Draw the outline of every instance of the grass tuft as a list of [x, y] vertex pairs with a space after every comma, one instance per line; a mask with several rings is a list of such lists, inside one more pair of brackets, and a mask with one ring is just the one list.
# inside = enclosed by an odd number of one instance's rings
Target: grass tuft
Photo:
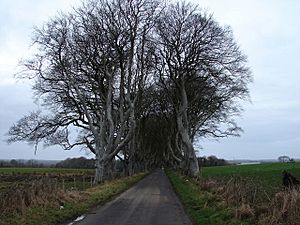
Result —
[[300, 189], [298, 188], [294, 188], [292, 189], [287, 189], [283, 191], [277, 193], [269, 205], [267, 213], [260, 217], [259, 220], [259, 225], [293, 225], [300, 224]]

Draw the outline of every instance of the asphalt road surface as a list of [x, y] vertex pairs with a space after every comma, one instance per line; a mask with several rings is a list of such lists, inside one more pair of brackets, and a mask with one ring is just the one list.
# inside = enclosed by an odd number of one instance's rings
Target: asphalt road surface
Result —
[[86, 215], [81, 216], [81, 221], [70, 223], [74, 225], [192, 225], [192, 223], [185, 213], [181, 204], [174, 192], [168, 179], [163, 170], [156, 170], [155, 172], [149, 175], [128, 190], [112, 201], [106, 204], [100, 208]]

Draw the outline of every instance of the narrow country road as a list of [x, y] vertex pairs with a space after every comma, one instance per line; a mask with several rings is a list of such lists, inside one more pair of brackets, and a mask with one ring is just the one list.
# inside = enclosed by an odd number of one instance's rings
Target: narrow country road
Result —
[[181, 204], [174, 192], [168, 179], [163, 170], [157, 170], [149, 175], [134, 186], [109, 203], [85, 216], [83, 220], [71, 223], [75, 225], [192, 225], [192, 223], [185, 213]]

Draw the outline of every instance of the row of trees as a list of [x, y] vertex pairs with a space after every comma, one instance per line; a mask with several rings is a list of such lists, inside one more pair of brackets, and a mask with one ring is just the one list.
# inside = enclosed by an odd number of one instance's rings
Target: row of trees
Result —
[[11, 160], [0, 160], [0, 167], [28, 167], [37, 168], [41, 168], [49, 166], [49, 165], [50, 164], [46, 165], [43, 163], [36, 160], [29, 160], [13, 159]]
[[68, 158], [55, 164], [55, 167], [62, 168], [79, 168], [94, 169], [95, 167], [95, 160], [93, 159], [88, 159], [84, 157], [81, 157], [77, 158]]
[[[7, 160], [0, 160], [0, 167], [19, 167], [42, 168], [46, 167], [69, 168], [77, 168], [94, 169], [95, 167], [95, 159], [88, 159], [84, 157], [80, 157], [78, 158], [68, 158], [59, 162], [50, 164], [49, 162], [46, 163], [42, 161], [34, 160], [24, 160], [20, 159], [16, 160], [17, 159]], [[215, 156], [211, 156], [205, 157], [199, 157], [197, 158], [199, 166], [202, 167], [215, 166], [219, 166], [228, 165], [228, 162], [226, 160], [218, 158]], [[115, 172], [124, 172], [124, 165], [121, 161], [117, 159], [115, 162]]]
[[200, 10], [195, 6], [187, 2], [168, 3], [158, 0], [92, 0], [86, 2], [79, 8], [68, 14], [60, 14], [35, 32], [34, 41], [38, 48], [38, 53], [31, 59], [24, 62], [26, 70], [21, 76], [34, 79], [35, 83], [33, 87], [35, 93], [45, 110], [31, 113], [18, 121], [9, 131], [9, 142], [24, 141], [36, 145], [42, 142], [46, 145], [59, 145], [68, 151], [77, 145], [88, 149], [95, 154], [96, 162], [95, 182], [101, 182], [106, 172], [112, 168], [116, 158], [122, 161], [128, 173], [144, 168], [166, 165], [184, 169], [190, 175], [195, 176], [200, 172], [193, 143], [199, 139], [207, 136], [220, 137], [231, 135], [238, 135], [241, 130], [234, 121], [234, 116], [238, 115], [241, 109], [237, 101], [248, 97], [248, 84], [251, 78], [246, 59], [235, 42], [230, 28], [219, 25], [212, 16]]
[[207, 157], [206, 156], [202, 157], [198, 157], [198, 162], [200, 167], [204, 167], [219, 166], [224, 166], [230, 164], [227, 161], [221, 158], [217, 158], [216, 156], [212, 155]]

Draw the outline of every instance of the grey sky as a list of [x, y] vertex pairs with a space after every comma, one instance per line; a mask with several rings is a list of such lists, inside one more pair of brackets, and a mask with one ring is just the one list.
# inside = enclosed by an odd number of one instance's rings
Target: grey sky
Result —
[[245, 111], [242, 118], [238, 120], [245, 131], [241, 138], [233, 138], [221, 140], [219, 142], [205, 141], [202, 143], [203, 149], [199, 151], [205, 155], [213, 154], [228, 159], [247, 158], [251, 159], [270, 158], [276, 158], [280, 155], [285, 154], [300, 159], [300, 78], [299, 74], [300, 68], [299, 60], [300, 44], [299, 38], [300, 32], [299, 26], [300, 12], [300, 5], [299, 1], [293, 0], [276, 0], [270, 1], [266, 0], [248, 1], [226, 1], [226, 5], [222, 5], [219, 1], [209, 1], [201, 1], [210, 8], [219, 22], [222, 24], [228, 24], [233, 28], [234, 34], [243, 51], [248, 55], [249, 61], [254, 77], [254, 82], [251, 86], [251, 92], [252, 104], [244, 104]]
[[[228, 159], [246, 159], [276, 158], [280, 155], [285, 154], [296, 158], [300, 158], [300, 67], [300, 28], [299, 24], [300, 18], [300, 2], [295, 0], [193, 0], [203, 8], [214, 14], [215, 19], [222, 25], [231, 25], [234, 35], [242, 50], [248, 57], [250, 66], [254, 77], [254, 82], [250, 87], [252, 103], [243, 103], [245, 111], [242, 118], [238, 119], [239, 123], [245, 131], [240, 138], [229, 138], [217, 142], [213, 140], [204, 140], [199, 143], [203, 148], [198, 152], [202, 155], [209, 155], [213, 154]], [[41, 26], [49, 17], [53, 16], [59, 11], [69, 10], [71, 5], [78, 5], [80, 0], [1, 0], [0, 5], [0, 158], [15, 158], [58, 159], [77, 156], [86, 154], [78, 149], [67, 153], [58, 148], [40, 149], [35, 157], [32, 148], [24, 143], [8, 145], [4, 142], [5, 134], [11, 125], [23, 115], [37, 107], [33, 102], [30, 86], [30, 82], [20, 81], [16, 82], [13, 78], [13, 74], [18, 71], [17, 65], [19, 60], [26, 57], [30, 52], [30, 43], [33, 26]]]

